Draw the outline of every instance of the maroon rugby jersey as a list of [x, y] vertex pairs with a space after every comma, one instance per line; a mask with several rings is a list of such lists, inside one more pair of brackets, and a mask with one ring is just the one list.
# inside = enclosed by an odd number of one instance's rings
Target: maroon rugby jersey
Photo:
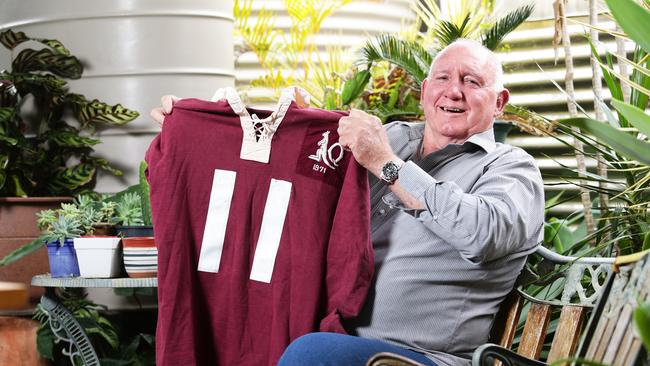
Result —
[[189, 98], [179, 101], [165, 121], [161, 134], [152, 142], [146, 155], [158, 256], [158, 318], [156, 340], [156, 365], [274, 365], [290, 342], [301, 335], [315, 331], [344, 332], [340, 319], [355, 316], [363, 304], [372, 275], [373, 262], [369, 231], [369, 197], [366, 171], [338, 144], [337, 125], [343, 113], [309, 108], [299, 108], [294, 100], [294, 88], [284, 91], [275, 111], [247, 109], [233, 89], [223, 89], [218, 103]]

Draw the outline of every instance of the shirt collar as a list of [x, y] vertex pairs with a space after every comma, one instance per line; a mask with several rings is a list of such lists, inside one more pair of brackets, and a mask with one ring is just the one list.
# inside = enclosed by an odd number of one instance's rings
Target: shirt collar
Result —
[[[469, 142], [483, 149], [485, 152], [490, 153], [495, 150], [496, 144], [493, 130], [494, 129], [490, 128], [484, 131], [473, 135], [468, 138], [465, 143]], [[423, 139], [425, 123], [421, 123], [417, 128], [413, 128], [409, 130], [409, 140], [421, 140]]]
[[474, 144], [480, 147], [488, 153], [490, 153], [496, 149], [496, 145], [493, 128], [490, 128], [484, 131], [473, 135], [466, 141]]

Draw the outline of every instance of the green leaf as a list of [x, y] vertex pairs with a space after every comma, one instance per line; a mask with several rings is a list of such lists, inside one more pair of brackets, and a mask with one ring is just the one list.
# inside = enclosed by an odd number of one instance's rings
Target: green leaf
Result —
[[646, 232], [644, 238], [641, 250], [643, 251], [644, 250], [650, 249], [650, 231], [648, 232]]
[[16, 249], [10, 253], [0, 260], [0, 266], [6, 266], [17, 261], [18, 260], [44, 247], [44, 241], [45, 243], [44, 234], [34, 240]]
[[83, 67], [81, 63], [76, 57], [64, 55], [47, 48], [38, 50], [30, 49], [25, 49], [20, 52], [13, 61], [12, 65], [14, 72], [19, 73], [41, 71], [48, 71], [61, 77], [72, 79], [79, 79], [83, 71]]
[[602, 122], [587, 118], [570, 118], [557, 121], [560, 123], [577, 127], [586, 132], [589, 132], [602, 141], [611, 146], [614, 150], [630, 159], [635, 160], [646, 165], [650, 165], [650, 143], [639, 140], [627, 132], [620, 131]]
[[50, 47], [54, 50], [60, 54], [64, 55], [69, 56], [71, 55], [70, 51], [59, 41], [58, 40], [42, 39], [38, 39], [36, 40]]
[[369, 64], [378, 61], [387, 61], [394, 65], [399, 66], [412, 76], [419, 85], [427, 76], [429, 67], [433, 60], [433, 56], [420, 44], [416, 42], [402, 40], [393, 35], [382, 34], [367, 42], [362, 51], [362, 62]]
[[117, 349], [120, 343], [118, 335], [111, 322], [106, 318], [102, 316], [98, 316], [97, 321], [100, 326], [98, 334], [100, 334], [113, 349]]
[[605, 0], [606, 3], [616, 21], [629, 37], [642, 47], [645, 51], [650, 52], [650, 34], [647, 30], [650, 23], [650, 12], [632, 0]]
[[[611, 53], [606, 50], [606, 57], [608, 68], [604, 66], [597, 49], [594, 44], [592, 39], [588, 36], [587, 37], [591, 51], [592, 57], [596, 59], [602, 73], [604, 79], [613, 99], [623, 100], [622, 88], [620, 80], [613, 74], [609, 71], [613, 68], [613, 62]], [[613, 127], [627, 126], [627, 122], [622, 115], [619, 114], [619, 121], [616, 121], [614, 125], [613, 120], [609, 114], [607, 116], [610, 123]], [[598, 100], [597, 103], [599, 103], [606, 113], [612, 113], [607, 108], [604, 102]]]
[[82, 96], [78, 94], [70, 94], [69, 96], [75, 116], [79, 120], [82, 125], [86, 125], [94, 123], [102, 122], [113, 125], [123, 125], [133, 120], [139, 116], [139, 112], [124, 108], [122, 105], [118, 104], [112, 106], [95, 99], [89, 102]]
[[11, 175], [10, 177], [15, 189], [14, 192], [13, 192], [15, 196], [20, 197], [27, 197], [28, 195], [25, 191], [20, 180], [20, 179], [21, 178], [16, 175]]
[[14, 146], [16, 145], [18, 141], [16, 139], [12, 138], [2, 135], [0, 135], [0, 141], [4, 141], [6, 142], [10, 145]]
[[650, 138], [650, 116], [646, 114], [643, 110], [637, 108], [627, 103], [616, 100], [612, 100], [611, 102], [613, 106], [617, 109], [617, 111], [624, 115], [628, 122], [638, 129], [642, 133]]
[[64, 80], [50, 74], [43, 75], [35, 74], [16, 74], [15, 80], [17, 85], [19, 86], [21, 90], [34, 90], [34, 88], [44, 88], [49, 93], [53, 95], [53, 102], [58, 102], [59, 98], [54, 98], [54, 96], [58, 97], [64, 95], [66, 91], [67, 82]]
[[145, 225], [152, 225], [152, 215], [150, 201], [150, 186], [146, 177], [146, 173], [147, 165], [146, 161], [141, 161], [139, 168], [139, 177], [140, 195], [143, 217], [143, 221]]
[[[604, 102], [598, 101], [597, 102], [601, 107], [601, 109], [605, 115], [606, 118], [609, 125], [615, 128], [619, 128], [621, 127], [621, 123], [616, 118], [611, 110]], [[621, 120], [625, 120], [623, 116], [619, 113], [619, 117]]]
[[47, 185], [50, 191], [57, 194], [64, 194], [78, 189], [84, 185], [90, 183], [96, 172], [96, 167], [94, 164], [86, 163], [81, 163], [71, 167], [59, 170]]
[[650, 352], [650, 303], [645, 303], [638, 306], [634, 311], [633, 317], [637, 330], [638, 330], [646, 350]]
[[1, 108], [0, 109], [0, 122], [4, 122], [9, 120], [14, 117], [15, 109], [14, 107], [3, 107]]
[[53, 352], [54, 348], [55, 337], [53, 332], [47, 323], [43, 323], [37, 332], [36, 343], [38, 352], [41, 356], [50, 360], [54, 360]]
[[110, 166], [108, 161], [106, 159], [93, 156], [91, 156], [84, 159], [84, 162], [91, 164], [93, 164], [97, 167], [106, 171], [114, 175], [115, 176], [122, 176], [123, 172]]
[[18, 32], [16, 33], [9, 29], [9, 30], [0, 33], [0, 41], [3, 45], [9, 49], [14, 49], [18, 45], [24, 42], [31, 40], [36, 41], [48, 46], [58, 53], [64, 55], [69, 56], [70, 52], [61, 42], [57, 40], [34, 38], [27, 37], [24, 32]]
[[502, 18], [498, 20], [496, 24], [482, 34], [482, 44], [489, 49], [494, 51], [501, 43], [503, 39], [507, 35], [513, 31], [527, 19], [531, 15], [534, 10], [534, 5], [530, 4], [516, 9], [506, 15]]
[[630, 104], [642, 109], [647, 108], [649, 96], [641, 91], [642, 89], [650, 90], [650, 77], [642, 72], [640, 72], [650, 70], [650, 57], [648, 57], [648, 53], [643, 50], [639, 45], [636, 45], [634, 54], [633, 61], [639, 67], [635, 67], [630, 76], [630, 81], [634, 83], [633, 85], [637, 85], [642, 88], [639, 88], [632, 86], [630, 97]]
[[31, 40], [25, 34], [24, 32], [19, 32], [15, 33], [10, 29], [0, 33], [0, 42], [8, 49], [12, 50], [18, 45], [26, 41]]
[[441, 20], [438, 26], [435, 30], [435, 37], [443, 48], [456, 40], [460, 38], [467, 38], [471, 30], [467, 26], [469, 22], [471, 13], [467, 13], [463, 21], [459, 27], [454, 22], [446, 20]]
[[350, 79], [345, 82], [341, 95], [343, 105], [348, 105], [360, 95], [363, 91], [368, 83], [370, 79], [371, 75], [370, 71], [366, 69], [367, 70], [362, 70], [356, 73], [353, 78]]
[[89, 147], [101, 143], [101, 140], [80, 136], [77, 131], [69, 130], [52, 130], [48, 135], [51, 141], [55, 142], [58, 145], [64, 147], [73, 147], [77, 148], [84, 147]]

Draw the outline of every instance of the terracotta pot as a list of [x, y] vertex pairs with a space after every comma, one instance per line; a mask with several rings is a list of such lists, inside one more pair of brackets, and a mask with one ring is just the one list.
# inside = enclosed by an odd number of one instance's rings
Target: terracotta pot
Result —
[[37, 350], [37, 346], [36, 337], [39, 326], [38, 322], [34, 320], [14, 317], [3, 317], [0, 317], [0, 365], [29, 366], [44, 366], [49, 364], [45, 359], [41, 358]]
[[136, 278], [157, 277], [157, 250], [153, 237], [126, 237], [122, 239], [124, 264], [127, 273], [129, 277]]
[[[4, 257], [14, 250], [35, 239], [41, 234], [36, 224], [36, 213], [42, 210], [59, 208], [62, 202], [72, 202], [72, 197], [32, 197], [28, 198], [6, 197], [0, 197], [0, 258]], [[44, 245], [43, 248], [7, 266], [0, 267], [0, 281], [21, 282], [30, 287], [30, 298], [33, 304], [38, 301], [43, 292], [43, 288], [30, 286], [31, 279], [34, 275], [47, 273], [49, 269], [47, 250]]]

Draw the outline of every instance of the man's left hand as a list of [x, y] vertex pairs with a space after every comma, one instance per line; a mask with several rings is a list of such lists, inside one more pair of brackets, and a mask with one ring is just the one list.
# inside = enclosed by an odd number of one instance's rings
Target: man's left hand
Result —
[[360, 110], [352, 109], [348, 117], [342, 117], [339, 121], [339, 126], [337, 131], [339, 135], [339, 142], [343, 148], [349, 149], [360, 164], [376, 176], [379, 177], [382, 168], [385, 163], [397, 159], [390, 146], [387, 135], [379, 119]]

